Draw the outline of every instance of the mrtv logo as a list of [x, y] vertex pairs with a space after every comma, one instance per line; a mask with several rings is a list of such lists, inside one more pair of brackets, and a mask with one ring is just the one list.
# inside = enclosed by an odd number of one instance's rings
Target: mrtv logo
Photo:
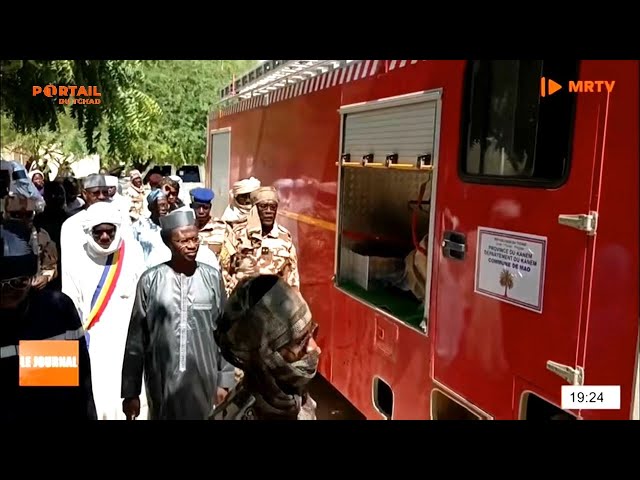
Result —
[[50, 84], [44, 87], [38, 86], [33, 86], [32, 90], [33, 96], [43, 95], [50, 98], [56, 97], [59, 104], [64, 104], [68, 105], [79, 104], [93, 105], [101, 104], [101, 93], [96, 86], [88, 86], [62, 85], [58, 86]]
[[[615, 84], [614, 80], [609, 81], [605, 80], [580, 80], [576, 81], [568, 81], [568, 91], [571, 93], [600, 93], [605, 92], [610, 93], [613, 91]], [[540, 82], [540, 96], [543, 97], [552, 95], [562, 89], [562, 85], [551, 79], [541, 77]]]

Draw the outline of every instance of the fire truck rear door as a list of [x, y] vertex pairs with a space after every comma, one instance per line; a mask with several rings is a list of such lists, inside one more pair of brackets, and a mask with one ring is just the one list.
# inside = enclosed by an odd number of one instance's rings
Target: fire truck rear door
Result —
[[[560, 405], [561, 385], [580, 382], [580, 367], [577, 363], [585, 262], [597, 216], [589, 210], [594, 163], [599, 161], [606, 95], [569, 93], [567, 81], [589, 76], [589, 64], [573, 62], [531, 61], [477, 61], [466, 64], [463, 95], [444, 95], [443, 115], [462, 111], [462, 135], [452, 123], [443, 124], [437, 207], [438, 226], [435, 230], [442, 247], [434, 253], [438, 267], [434, 359], [434, 378], [498, 418], [511, 418], [516, 376], [541, 389], [545, 397]], [[550, 94], [550, 80], [564, 88]], [[460, 138], [459, 151], [455, 151], [453, 138]], [[545, 96], [540, 95], [543, 81]]]

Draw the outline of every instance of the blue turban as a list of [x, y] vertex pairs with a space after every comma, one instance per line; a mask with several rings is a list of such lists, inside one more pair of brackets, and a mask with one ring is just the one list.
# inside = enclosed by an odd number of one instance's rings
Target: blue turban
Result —
[[166, 198], [165, 192], [161, 191], [163, 190], [158, 188], [151, 191], [147, 197], [147, 201], [149, 210], [151, 210], [152, 205], [158, 200], [161, 199]]

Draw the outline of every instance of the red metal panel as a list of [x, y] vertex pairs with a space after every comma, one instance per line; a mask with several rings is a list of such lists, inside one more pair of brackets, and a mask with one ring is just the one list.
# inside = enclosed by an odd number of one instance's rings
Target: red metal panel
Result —
[[[570, 178], [565, 185], [555, 190], [486, 186], [463, 183], [459, 178], [457, 170], [459, 121], [451, 125], [444, 119], [442, 130], [443, 142], [438, 197], [439, 230], [457, 230], [466, 234], [469, 254], [465, 262], [456, 262], [445, 258], [438, 252], [439, 259], [437, 320], [435, 336], [435, 377], [499, 419], [511, 418], [513, 375], [517, 375], [541, 388], [543, 394], [559, 404], [561, 387], [566, 381], [546, 370], [546, 362], [550, 360], [575, 367], [578, 347], [584, 272], [588, 241], [586, 233], [558, 224], [558, 215], [587, 213], [594, 158], [597, 149], [599, 117], [602, 113], [602, 98], [594, 95], [583, 95], [578, 98]], [[476, 294], [474, 290], [477, 226], [483, 226], [545, 236], [548, 242], [544, 283], [544, 306], [541, 314]], [[450, 92], [442, 117], [456, 116], [459, 92]], [[581, 75], [590, 74], [587, 61]]]
[[639, 288], [639, 275], [640, 267], [638, 257], [640, 211], [638, 205], [640, 152], [638, 142], [638, 132], [640, 132], [639, 109], [640, 61], [609, 61], [597, 63], [588, 79], [616, 80], [615, 86], [609, 97], [601, 186], [594, 191], [599, 216], [597, 234], [594, 240], [595, 246], [592, 292], [589, 308], [589, 320], [585, 350], [585, 383], [589, 385], [621, 385], [621, 409], [616, 411], [582, 410], [581, 415], [586, 419], [630, 419], [633, 379], [638, 334]]

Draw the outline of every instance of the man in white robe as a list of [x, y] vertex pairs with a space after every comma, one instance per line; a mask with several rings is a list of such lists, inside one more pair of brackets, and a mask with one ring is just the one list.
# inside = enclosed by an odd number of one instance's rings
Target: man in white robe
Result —
[[[83, 248], [86, 241], [86, 237], [84, 233], [83, 226], [86, 219], [86, 209], [96, 202], [112, 202], [107, 181], [105, 175], [95, 174], [91, 174], [85, 178], [83, 184], [82, 195], [85, 202], [83, 210], [82, 210], [65, 220], [61, 227], [60, 242], [61, 278], [66, 275], [65, 271], [74, 264], [74, 258], [78, 250]], [[123, 238], [131, 237], [130, 220], [127, 212], [126, 217], [121, 214], [121, 220], [126, 218], [126, 222], [121, 224], [121, 229], [120, 233]]]
[[77, 213], [65, 220], [61, 227], [60, 240], [61, 277], [64, 277], [66, 269], [74, 263], [74, 257], [78, 249], [82, 248], [85, 242], [86, 238], [84, 234], [83, 225], [86, 218], [86, 209], [93, 204], [97, 202], [109, 202], [110, 198], [105, 178], [103, 175], [93, 174], [86, 177], [84, 181], [81, 194], [84, 200], [84, 208]]
[[168, 204], [166, 196], [162, 190], [157, 189], [150, 192], [146, 198], [146, 203], [150, 216], [142, 216], [136, 221], [132, 223], [132, 233], [133, 237], [140, 245], [142, 249], [144, 257], [144, 261], [147, 268], [153, 266], [148, 263], [151, 253], [157, 248], [167, 248], [160, 236], [160, 218], [168, 213]]
[[250, 194], [261, 187], [261, 181], [254, 177], [241, 180], [234, 183], [233, 187], [229, 192], [229, 204], [223, 213], [221, 219], [232, 226], [245, 221], [252, 205]]
[[62, 280], [62, 292], [71, 298], [77, 309], [87, 335], [87, 341], [91, 360], [94, 398], [99, 419], [124, 419], [120, 398], [122, 362], [127, 335], [129, 320], [133, 306], [137, 283], [145, 268], [141, 249], [138, 243], [129, 238], [122, 238], [120, 227], [121, 214], [113, 203], [97, 202], [86, 209], [84, 227], [85, 244], [74, 252], [73, 263]]

